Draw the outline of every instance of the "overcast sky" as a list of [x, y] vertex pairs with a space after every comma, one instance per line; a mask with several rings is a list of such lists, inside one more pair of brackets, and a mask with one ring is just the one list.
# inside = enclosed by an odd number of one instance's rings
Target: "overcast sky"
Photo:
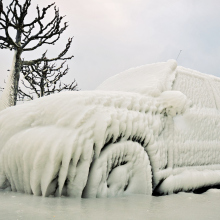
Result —
[[[66, 15], [65, 20], [69, 22], [69, 27], [61, 40], [57, 45], [50, 49], [49, 55], [58, 54], [64, 47], [68, 37], [74, 36], [73, 43], [69, 55], [73, 54], [74, 58], [69, 63], [70, 70], [66, 79], [70, 81], [76, 79], [81, 90], [90, 90], [95, 88], [103, 81], [107, 78], [129, 68], [155, 62], [167, 61], [169, 59], [176, 59], [181, 49], [182, 51], [178, 59], [178, 65], [190, 68], [213, 75], [220, 76], [220, 0], [55, 0], [56, 4], [60, 9], [60, 15]], [[8, 73], [6, 69], [10, 69], [13, 55], [12, 51], [0, 50], [1, 66], [0, 86], [3, 85], [3, 80]], [[27, 52], [22, 55], [26, 60], [32, 57], [40, 56], [41, 52], [35, 51], [34, 53]], [[41, 7], [53, 2], [52, 0], [33, 0], [33, 4], [38, 3]], [[5, 6], [12, 0], [3, 0]], [[34, 15], [34, 10], [30, 10], [29, 17]]]

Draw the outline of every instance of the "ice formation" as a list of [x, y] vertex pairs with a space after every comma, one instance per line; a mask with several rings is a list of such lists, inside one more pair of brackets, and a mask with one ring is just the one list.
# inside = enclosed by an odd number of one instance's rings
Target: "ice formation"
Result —
[[14, 105], [14, 101], [13, 84], [15, 72], [15, 65], [17, 52], [15, 51], [13, 59], [10, 73], [7, 79], [7, 81], [6, 86], [1, 95], [0, 100], [0, 111], [6, 108]]
[[0, 112], [0, 188], [37, 195], [49, 196], [98, 197], [110, 197], [135, 193], [148, 194], [155, 192], [162, 194], [192, 190], [202, 187], [220, 184], [220, 152], [219, 139], [220, 135], [219, 90], [219, 79], [184, 68], [178, 67], [175, 61], [170, 61], [163, 63], [151, 64], [126, 71], [107, 80], [94, 91], [66, 92], [38, 99], [22, 105], [11, 107]]

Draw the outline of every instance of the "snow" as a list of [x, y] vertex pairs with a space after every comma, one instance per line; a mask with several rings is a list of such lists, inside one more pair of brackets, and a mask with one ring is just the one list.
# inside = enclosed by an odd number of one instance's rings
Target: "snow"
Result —
[[198, 188], [220, 184], [220, 131], [219, 92], [219, 79], [178, 66], [174, 59], [167, 62], [147, 65], [123, 72], [107, 80], [94, 91], [66, 92], [41, 98], [19, 106], [11, 107], [0, 112], [0, 189], [15, 191], [44, 196], [98, 197], [111, 197], [138, 194], [151, 195], [153, 191], [160, 194], [168, 194], [180, 191], [192, 191]]

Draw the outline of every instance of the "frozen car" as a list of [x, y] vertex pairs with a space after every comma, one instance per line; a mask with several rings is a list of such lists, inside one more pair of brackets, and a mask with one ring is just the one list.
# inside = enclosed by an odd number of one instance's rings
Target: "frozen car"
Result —
[[67, 92], [54, 95], [35, 100], [23, 105], [9, 108], [0, 112], [0, 188], [37, 195], [49, 196], [98, 197], [108, 197], [124, 195], [135, 193], [144, 194], [167, 194], [180, 191], [193, 191], [201, 188], [215, 186], [220, 184], [220, 111], [220, 79], [178, 66], [174, 60], [163, 63], [151, 64], [128, 70], [106, 80], [95, 91]]

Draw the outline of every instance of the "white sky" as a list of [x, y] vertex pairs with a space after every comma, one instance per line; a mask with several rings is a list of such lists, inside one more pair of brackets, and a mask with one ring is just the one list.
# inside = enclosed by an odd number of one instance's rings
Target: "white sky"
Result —
[[[99, 84], [107, 78], [129, 68], [155, 62], [166, 61], [169, 59], [176, 59], [180, 50], [183, 50], [178, 59], [178, 65], [194, 69], [206, 73], [220, 76], [220, 69], [219, 65], [220, 55], [220, 0], [55, 0], [56, 4], [60, 9], [60, 15], [66, 15], [65, 21], [69, 21], [69, 27], [61, 40], [57, 45], [50, 49], [49, 55], [58, 54], [64, 47], [68, 37], [74, 36], [73, 43], [69, 55], [74, 55], [74, 57], [69, 63], [70, 71], [66, 78], [70, 81], [76, 78], [80, 88], [83, 90], [88, 90], [96, 88]], [[12, 51], [0, 50], [1, 67], [0, 86], [3, 86], [3, 80], [6, 76], [10, 68], [13, 55]], [[36, 51], [24, 53], [23, 57], [27, 59], [40, 56], [41, 52]], [[53, 2], [50, 0], [38, 0], [37, 2], [41, 7]], [[33, 17], [35, 10], [31, 10], [28, 16]], [[5, 6], [12, 0], [3, 0]], [[34, 5], [36, 1], [32, 0]]]

